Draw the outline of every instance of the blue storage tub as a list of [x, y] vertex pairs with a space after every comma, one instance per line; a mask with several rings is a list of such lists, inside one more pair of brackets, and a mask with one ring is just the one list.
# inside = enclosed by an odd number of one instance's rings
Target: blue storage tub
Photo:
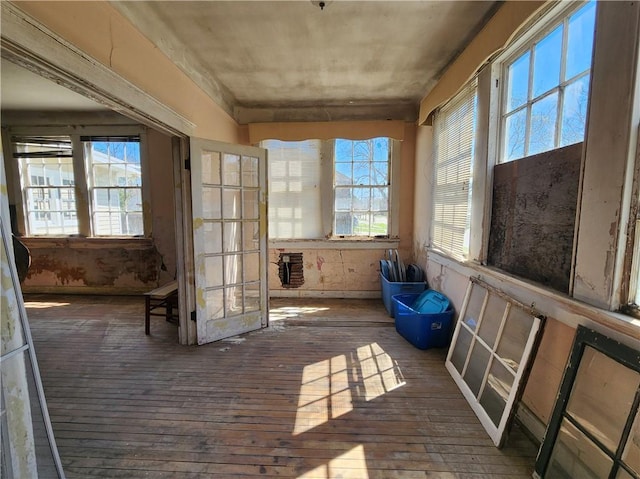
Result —
[[381, 285], [382, 289], [382, 297], [384, 305], [388, 313], [392, 317], [394, 317], [394, 303], [392, 299], [393, 295], [414, 293], [421, 294], [426, 288], [426, 282], [391, 282], [386, 279], [384, 275], [380, 274]]
[[419, 349], [440, 348], [447, 347], [450, 341], [450, 336], [453, 314], [453, 309], [450, 303], [445, 312], [433, 313], [419, 313], [411, 307], [420, 295], [420, 293], [415, 294], [399, 294], [392, 297], [395, 309], [395, 326], [398, 333]]

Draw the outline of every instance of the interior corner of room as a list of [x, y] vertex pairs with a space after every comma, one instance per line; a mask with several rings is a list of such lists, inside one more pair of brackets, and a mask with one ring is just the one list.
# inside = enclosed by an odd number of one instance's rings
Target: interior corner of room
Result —
[[[17, 294], [62, 297], [152, 296], [157, 289], [171, 284], [171, 301], [159, 303], [179, 344], [187, 348], [269, 327], [270, 301], [380, 300], [380, 261], [391, 250], [425, 270], [428, 287], [448, 297], [458, 322], [446, 368], [463, 383], [468, 372], [484, 379], [463, 394], [482, 403], [484, 385], [500, 397], [504, 385], [491, 366], [499, 363], [522, 384], [504, 402], [543, 453], [526, 471], [549, 477], [581, 454], [602, 459], [593, 466], [576, 460], [568, 474], [621, 474], [615, 477], [640, 477], [640, 467], [631, 444], [638, 436], [637, 368], [632, 364], [640, 345], [640, 239], [637, 228], [640, 168], [640, 4], [591, 0], [587, 2], [321, 2], [212, 2], [3, 2], [1, 39], [2, 220], [31, 257]], [[515, 307], [536, 315], [518, 334], [530, 361], [523, 372], [508, 362], [485, 336], [476, 320], [495, 311], [495, 340], [518, 317]], [[610, 375], [612, 403], [599, 402], [589, 395]], [[486, 288], [486, 296], [471, 298], [474, 284]], [[482, 369], [472, 370], [475, 356], [483, 355]], [[490, 414], [483, 422], [501, 422]]]

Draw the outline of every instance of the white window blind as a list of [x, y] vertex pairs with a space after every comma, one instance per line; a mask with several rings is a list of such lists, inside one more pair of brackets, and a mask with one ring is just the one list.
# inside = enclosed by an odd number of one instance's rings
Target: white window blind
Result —
[[432, 247], [458, 259], [467, 259], [469, 249], [470, 208], [472, 181], [471, 177], [475, 137], [477, 82], [473, 81], [462, 91], [437, 112], [434, 121], [434, 156], [433, 209], [431, 236]]
[[315, 239], [322, 238], [321, 193], [320, 183], [321, 169], [321, 140], [310, 140], [295, 142], [272, 140], [266, 140], [261, 143], [262, 147], [269, 150], [268, 162], [269, 214], [269, 239]]

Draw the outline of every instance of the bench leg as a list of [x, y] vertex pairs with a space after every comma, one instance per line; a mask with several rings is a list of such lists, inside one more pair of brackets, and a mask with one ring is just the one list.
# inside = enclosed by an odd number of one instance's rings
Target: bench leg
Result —
[[151, 307], [150, 302], [150, 298], [149, 296], [145, 296], [145, 334], [148, 335], [150, 334], [150, 309]]

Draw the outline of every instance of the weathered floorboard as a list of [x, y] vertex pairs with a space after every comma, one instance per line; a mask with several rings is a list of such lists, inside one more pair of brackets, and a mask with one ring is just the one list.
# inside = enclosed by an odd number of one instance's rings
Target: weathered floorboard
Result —
[[140, 298], [29, 295], [25, 298], [51, 417], [63, 463], [68, 478], [246, 478], [251, 477], [408, 479], [507, 478], [530, 478], [537, 449], [516, 426], [504, 450], [496, 449], [444, 368], [445, 350], [418, 350], [398, 335], [379, 300], [272, 300], [272, 327], [206, 346], [186, 347], [176, 344], [176, 325], [155, 319], [151, 336], [144, 336], [144, 304]]

